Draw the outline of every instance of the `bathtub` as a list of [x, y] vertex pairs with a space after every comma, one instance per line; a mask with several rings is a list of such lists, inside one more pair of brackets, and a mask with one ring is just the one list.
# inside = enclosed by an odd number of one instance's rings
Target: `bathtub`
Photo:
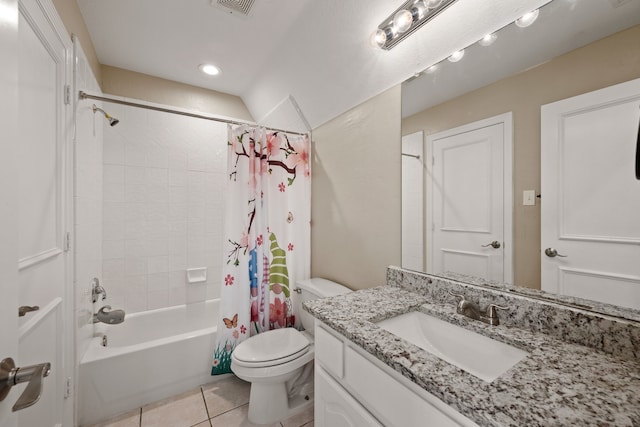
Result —
[[[204, 302], [154, 310], [126, 315], [124, 323], [117, 325], [96, 324], [94, 337], [79, 366], [78, 414], [79, 425], [84, 426], [96, 423], [152, 402], [194, 389], [203, 384], [212, 382], [219, 378], [210, 376], [212, 357], [215, 343], [219, 299]], [[102, 345], [105, 334], [107, 346]]]

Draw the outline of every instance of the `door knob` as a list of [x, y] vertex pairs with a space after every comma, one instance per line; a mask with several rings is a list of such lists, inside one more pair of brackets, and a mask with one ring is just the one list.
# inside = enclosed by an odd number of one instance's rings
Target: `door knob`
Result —
[[546, 248], [545, 251], [545, 255], [552, 258], [557, 256], [560, 257], [567, 257], [567, 255], [562, 255], [558, 253], [556, 249], [552, 248]]
[[50, 374], [51, 370], [51, 366], [49, 362], [40, 364], [17, 368], [12, 358], [5, 358], [0, 363], [0, 401], [4, 400], [8, 394], [12, 386], [22, 383], [28, 382], [27, 387], [13, 406], [12, 411], [15, 412], [28, 407], [36, 403], [39, 399], [41, 395], [43, 387], [42, 380]]
[[482, 247], [487, 247], [491, 246], [492, 248], [497, 249], [501, 247], [501, 243], [496, 240], [494, 240], [494, 241], [486, 245], [482, 245]]

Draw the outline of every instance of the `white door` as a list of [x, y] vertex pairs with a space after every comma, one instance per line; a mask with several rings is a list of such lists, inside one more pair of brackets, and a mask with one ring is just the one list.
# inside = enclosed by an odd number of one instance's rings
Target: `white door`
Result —
[[[12, 426], [31, 427], [73, 425], [73, 399], [65, 399], [66, 378], [72, 370], [73, 343], [69, 318], [72, 314], [71, 288], [68, 277], [70, 259], [65, 244], [70, 215], [69, 204], [69, 136], [70, 109], [65, 102], [65, 87], [71, 83], [70, 63], [71, 43], [50, 1], [20, 0], [15, 37], [16, 47], [10, 60], [16, 59], [18, 73], [11, 83], [10, 94], [15, 92], [15, 98], [3, 99], [3, 109], [10, 108], [16, 131], [8, 141], [12, 147], [2, 146], [2, 164], [10, 160], [13, 174], [7, 177], [3, 166], [2, 189], [11, 193], [1, 199], [4, 207], [0, 210], [2, 229], [1, 264], [3, 321], [7, 317], [2, 329], [12, 345], [6, 347], [2, 344], [2, 358], [11, 357], [19, 368], [48, 362], [52, 365], [50, 373], [43, 381], [43, 390], [38, 403], [13, 413], [14, 405], [27, 387], [27, 383], [14, 386], [0, 408], [0, 420]], [[38, 307], [18, 318], [18, 306]]]
[[[17, 188], [15, 184], [18, 169], [15, 161], [18, 147], [16, 143], [18, 135], [17, 116], [18, 91], [16, 83], [18, 74], [17, 39], [18, 6], [16, 0], [0, 0], [0, 55], [2, 64], [0, 68], [0, 126], [0, 360], [10, 357], [16, 359], [18, 349], [17, 338], [17, 309], [18, 305], [17, 288], [18, 276], [16, 266], [18, 239], [17, 226], [17, 216], [14, 208], [17, 204]], [[0, 427], [17, 427], [17, 418], [11, 410], [16, 397], [13, 391], [0, 403]]]
[[424, 178], [424, 149], [423, 132], [421, 131], [402, 137], [402, 248], [401, 255], [403, 268], [419, 271], [424, 271], [424, 194], [423, 188]]
[[427, 137], [427, 155], [431, 160], [427, 167], [427, 234], [428, 260], [427, 271], [436, 274], [449, 271], [467, 274], [501, 282], [512, 283], [512, 231], [511, 227], [512, 209], [512, 184], [511, 171], [512, 135], [511, 113], [473, 123]]
[[635, 159], [640, 117], [640, 79], [542, 106], [542, 163], [542, 289], [550, 292], [579, 297], [640, 309], [640, 181], [635, 178]]

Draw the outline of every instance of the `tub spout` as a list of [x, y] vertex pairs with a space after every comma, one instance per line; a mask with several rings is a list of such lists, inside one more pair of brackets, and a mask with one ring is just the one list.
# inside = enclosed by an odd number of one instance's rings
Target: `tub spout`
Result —
[[118, 324], [124, 322], [125, 318], [125, 314], [124, 310], [118, 309], [113, 311], [109, 305], [105, 305], [100, 309], [93, 316], [93, 323], [101, 322], [107, 324]]

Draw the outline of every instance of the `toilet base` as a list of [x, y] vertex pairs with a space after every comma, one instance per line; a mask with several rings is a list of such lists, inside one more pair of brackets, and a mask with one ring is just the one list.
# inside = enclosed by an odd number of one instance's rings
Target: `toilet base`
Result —
[[269, 424], [282, 421], [304, 411], [313, 405], [313, 361], [305, 365], [298, 377], [286, 382], [251, 382], [248, 416], [249, 421], [256, 424]]

